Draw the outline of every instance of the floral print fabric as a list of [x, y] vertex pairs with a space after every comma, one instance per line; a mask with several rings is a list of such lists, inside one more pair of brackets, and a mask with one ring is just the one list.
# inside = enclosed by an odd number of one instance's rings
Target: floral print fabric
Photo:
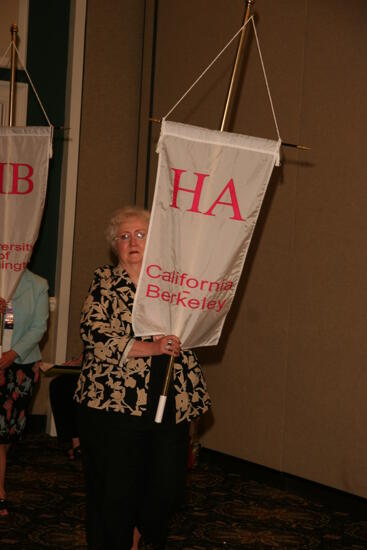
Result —
[[[150, 376], [151, 357], [139, 358], [127, 358], [128, 351], [135, 339], [151, 342], [151, 338], [135, 338], [131, 322], [132, 307], [135, 294], [135, 286], [124, 269], [120, 267], [103, 266], [96, 271], [83, 307], [81, 318], [81, 336], [84, 343], [84, 358], [75, 396], [76, 401], [96, 409], [107, 410], [138, 416], [142, 416], [147, 410], [147, 399]], [[206, 411], [210, 405], [210, 400], [202, 373], [195, 354], [187, 349], [175, 360], [173, 382], [175, 392], [176, 422], [191, 420]]]
[[38, 367], [34, 364], [22, 365], [13, 363], [9, 368], [0, 371], [0, 444], [4, 444], [16, 441], [20, 438], [24, 430], [26, 422], [26, 414], [32, 394], [34, 384], [38, 381]]

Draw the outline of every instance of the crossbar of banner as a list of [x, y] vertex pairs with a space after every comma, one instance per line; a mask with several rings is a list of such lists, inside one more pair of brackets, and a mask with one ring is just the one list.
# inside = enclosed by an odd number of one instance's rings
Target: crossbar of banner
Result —
[[[282, 141], [281, 144], [283, 147], [296, 148], [300, 150], [311, 150], [311, 148], [307, 146], [303, 145], [286, 142]], [[161, 123], [162, 121], [162, 119], [154, 118], [155, 117], [150, 117], [149, 120], [150, 122], [157, 123]]]

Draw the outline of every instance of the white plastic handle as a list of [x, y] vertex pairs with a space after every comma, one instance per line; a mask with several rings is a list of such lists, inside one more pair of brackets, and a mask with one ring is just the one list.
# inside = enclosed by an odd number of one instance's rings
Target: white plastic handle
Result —
[[156, 413], [155, 420], [156, 423], [161, 423], [162, 421], [163, 416], [167, 399], [167, 396], [161, 395], [159, 401]]

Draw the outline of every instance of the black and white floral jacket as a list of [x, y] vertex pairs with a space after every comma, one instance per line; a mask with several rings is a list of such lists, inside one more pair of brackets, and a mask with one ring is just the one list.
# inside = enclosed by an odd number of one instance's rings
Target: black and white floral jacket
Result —
[[[120, 267], [104, 266], [95, 271], [88, 295], [84, 303], [81, 318], [81, 336], [84, 343], [84, 360], [75, 395], [76, 401], [96, 409], [107, 410], [140, 416], [146, 411], [148, 390], [150, 375], [151, 357], [137, 358], [127, 358], [128, 353], [135, 340], [131, 320], [132, 309], [135, 292], [135, 286], [125, 270]], [[175, 360], [173, 378], [173, 382], [175, 393], [176, 423], [186, 420], [190, 421], [207, 411], [210, 406], [210, 400], [200, 366], [194, 353], [190, 350], [186, 350]], [[151, 338], [142, 337], [142, 341], [151, 341]]]

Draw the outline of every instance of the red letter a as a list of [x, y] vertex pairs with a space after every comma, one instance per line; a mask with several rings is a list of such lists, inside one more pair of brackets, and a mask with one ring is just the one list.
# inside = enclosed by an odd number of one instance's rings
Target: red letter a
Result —
[[[203, 214], [208, 215], [216, 215], [212, 213], [217, 204], [221, 204], [232, 207], [234, 215], [229, 219], [232, 219], [241, 221], [245, 221], [241, 216], [238, 203], [235, 189], [233, 179], [231, 178], [228, 183], [218, 197], [211, 207], [208, 211]], [[225, 202], [220, 200], [223, 196], [227, 190], [228, 188], [231, 198], [231, 202]]]

